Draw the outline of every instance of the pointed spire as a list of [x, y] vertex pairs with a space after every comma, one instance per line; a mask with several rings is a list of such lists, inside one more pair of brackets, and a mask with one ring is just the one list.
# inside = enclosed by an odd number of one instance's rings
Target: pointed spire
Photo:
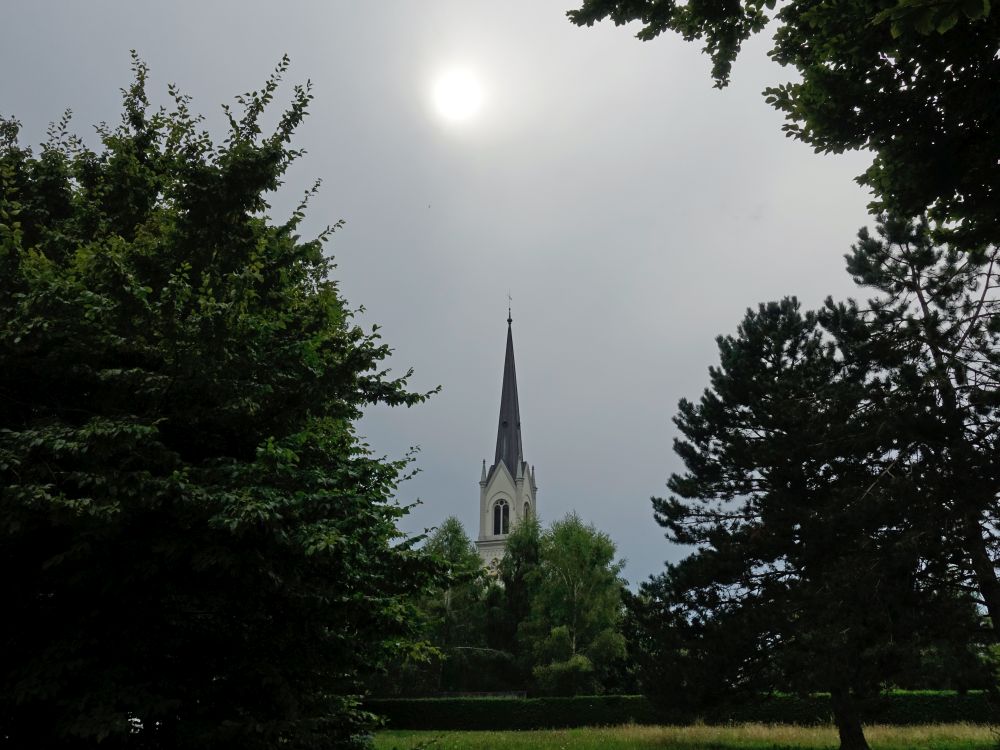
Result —
[[485, 459], [483, 459], [482, 466], [482, 470], [480, 483], [485, 484], [487, 480], [487, 475], [486, 470]]
[[512, 476], [516, 476], [523, 458], [517, 388], [511, 325], [513, 321], [508, 310], [508, 327], [497, 440], [494, 466], [491, 472], [502, 460]]

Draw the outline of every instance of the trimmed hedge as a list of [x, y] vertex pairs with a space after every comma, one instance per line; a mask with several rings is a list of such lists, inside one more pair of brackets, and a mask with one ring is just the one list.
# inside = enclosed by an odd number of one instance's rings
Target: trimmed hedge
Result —
[[[643, 696], [582, 696], [567, 698], [469, 698], [371, 699], [365, 708], [384, 717], [391, 728], [449, 730], [525, 730], [627, 724], [684, 724], [699, 720], [714, 724], [752, 722], [802, 724], [824, 724], [832, 721], [828, 694], [811, 696], [773, 695], [751, 703], [712, 709], [696, 714], [659, 709]], [[949, 692], [892, 692], [876, 699], [864, 711], [865, 723], [914, 724], [966, 722], [983, 724], [1000, 722], [1000, 710], [989, 703], [984, 693], [971, 692], [965, 695]]]
[[407, 729], [472, 730], [492, 730], [558, 728], [620, 724], [632, 721], [645, 724], [659, 723], [653, 706], [642, 696], [580, 696], [520, 699], [490, 698], [379, 699], [367, 701], [365, 708], [385, 717], [390, 728]]

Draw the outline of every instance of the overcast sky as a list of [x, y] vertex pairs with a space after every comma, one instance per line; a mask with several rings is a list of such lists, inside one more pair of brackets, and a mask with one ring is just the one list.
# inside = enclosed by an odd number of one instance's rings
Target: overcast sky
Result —
[[[25, 143], [43, 141], [46, 125], [71, 107], [77, 133], [91, 135], [94, 122], [119, 120], [120, 88], [129, 84], [129, 49], [135, 48], [152, 69], [150, 91], [161, 104], [169, 82], [177, 83], [220, 133], [220, 104], [261, 84], [284, 52], [292, 57], [288, 85], [312, 79], [316, 100], [295, 144], [309, 152], [293, 169], [273, 213], [283, 216], [316, 177], [325, 181], [309, 212], [308, 231], [346, 219], [330, 246], [343, 292], [394, 349], [394, 370], [415, 369], [414, 388], [442, 387], [442, 393], [415, 409], [375, 409], [359, 426], [376, 452], [394, 457], [419, 444], [419, 474], [400, 488], [402, 501], [422, 500], [403, 527], [417, 532], [455, 514], [475, 535], [481, 461], [494, 455], [509, 291], [511, 296], [525, 458], [537, 467], [539, 514], [550, 521], [574, 510], [613, 537], [633, 584], [685, 553], [668, 545], [652, 518], [649, 497], [666, 493], [665, 480], [680, 464], [671, 451], [677, 400], [700, 395], [716, 357], [715, 336], [733, 331], [748, 306], [794, 293], [808, 306], [854, 293], [842, 257], [867, 217], [867, 195], [852, 180], [869, 162], [864, 154], [820, 155], [781, 134], [782, 118], [763, 101], [762, 88], [793, 76], [766, 59], [767, 38], [748, 44], [725, 91], [712, 89], [708, 61], [694, 45], [672, 36], [641, 44], [631, 28], [578, 29], [564, 18], [573, 1], [351, 2], [178, 2], [6, 0], [0, 25], [0, 113], [21, 119]], [[436, 108], [431, 94], [439, 77], [455, 69], [468, 70], [481, 84], [482, 108], [463, 122], [448, 121]]]

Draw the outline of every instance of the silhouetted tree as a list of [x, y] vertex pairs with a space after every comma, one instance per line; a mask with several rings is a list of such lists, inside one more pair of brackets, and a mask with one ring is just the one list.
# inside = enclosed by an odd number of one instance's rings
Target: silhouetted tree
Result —
[[873, 154], [872, 164], [857, 180], [875, 193], [875, 207], [902, 216], [925, 215], [964, 238], [961, 244], [1000, 243], [1000, 171], [1000, 116], [995, 83], [1000, 77], [1000, 58], [996, 53], [1000, 32], [1000, 17], [986, 0], [939, 0], [935, 2], [862, 0], [848, 4], [832, 0], [747, 0], [725, 3], [690, 3], [673, 0], [584, 0], [568, 16], [576, 25], [590, 25], [607, 18], [618, 24], [640, 22], [639, 39], [650, 40], [669, 30], [688, 40], [698, 40], [712, 59], [715, 85], [725, 86], [743, 42], [771, 26], [774, 32], [770, 58], [797, 71], [796, 80], [764, 90], [768, 101], [786, 115], [785, 132], [823, 153], [865, 149]]
[[934, 243], [926, 222], [882, 216], [873, 235], [863, 229], [848, 258], [848, 270], [859, 285], [876, 293], [863, 310], [853, 303], [837, 306], [829, 300], [822, 314], [824, 324], [842, 343], [842, 349], [862, 352], [877, 364], [886, 398], [875, 428], [896, 438], [885, 446], [886, 477], [902, 488], [901, 477], [907, 477], [913, 522], [923, 521], [925, 539], [948, 551], [927, 572], [959, 585], [961, 597], [974, 593], [989, 612], [992, 623], [1000, 622], [1000, 582], [996, 572], [998, 512], [996, 489], [1000, 484], [1000, 395], [1000, 327], [996, 246], [958, 248]]
[[[697, 551], [645, 585], [631, 607], [646, 689], [662, 698], [685, 698], [697, 705], [770, 690], [829, 691], [843, 750], [868, 748], [861, 727], [861, 708], [926, 640], [966, 633], [970, 611], [921, 572], [942, 548], [926, 539], [924, 523], [910, 514], [913, 484], [908, 479], [896, 483], [891, 473], [893, 436], [879, 429], [892, 388], [868, 350], [848, 350], [832, 341], [814, 313], [803, 313], [794, 298], [749, 310], [736, 335], [719, 338], [720, 365], [710, 370], [711, 385], [698, 403], [682, 401], [675, 421], [683, 436], [674, 445], [687, 470], [670, 478], [671, 498], [653, 500], [656, 518], [672, 541], [697, 547]], [[675, 671], [666, 694], [654, 680]], [[840, 310], [847, 317], [862, 325], [858, 311]]]
[[437, 581], [438, 567], [397, 532], [396, 521], [407, 511], [392, 499], [406, 462], [375, 459], [352, 426], [367, 404], [412, 405], [425, 399], [383, 369], [389, 348], [359, 328], [329, 275], [334, 265], [322, 252], [332, 228], [310, 241], [298, 237], [306, 201], [283, 223], [268, 218], [268, 199], [299, 152], [288, 145], [312, 98], [308, 86], [297, 88], [272, 132], [262, 133], [262, 122], [288, 64], [284, 59], [262, 90], [239, 96], [239, 111], [225, 108], [229, 132], [215, 145], [174, 88], [172, 110], [151, 110], [146, 91], [147, 67], [136, 59], [120, 125], [99, 127], [100, 147], [95, 151], [67, 133], [68, 118], [55, 126], [38, 154], [17, 144], [17, 122], [4, 119], [0, 131], [0, 562], [5, 570], [0, 635], [0, 737], [18, 747], [263, 748], [345, 747], [357, 743], [369, 717], [359, 709], [360, 675], [379, 669], [413, 637], [413, 599]]

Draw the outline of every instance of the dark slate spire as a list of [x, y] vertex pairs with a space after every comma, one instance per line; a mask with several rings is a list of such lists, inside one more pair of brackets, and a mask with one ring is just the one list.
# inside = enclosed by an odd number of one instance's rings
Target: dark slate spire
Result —
[[513, 321], [508, 311], [508, 327], [497, 440], [494, 465], [491, 469], [490, 474], [502, 460], [512, 477], [516, 477], [523, 458], [515, 367], [511, 325]]

